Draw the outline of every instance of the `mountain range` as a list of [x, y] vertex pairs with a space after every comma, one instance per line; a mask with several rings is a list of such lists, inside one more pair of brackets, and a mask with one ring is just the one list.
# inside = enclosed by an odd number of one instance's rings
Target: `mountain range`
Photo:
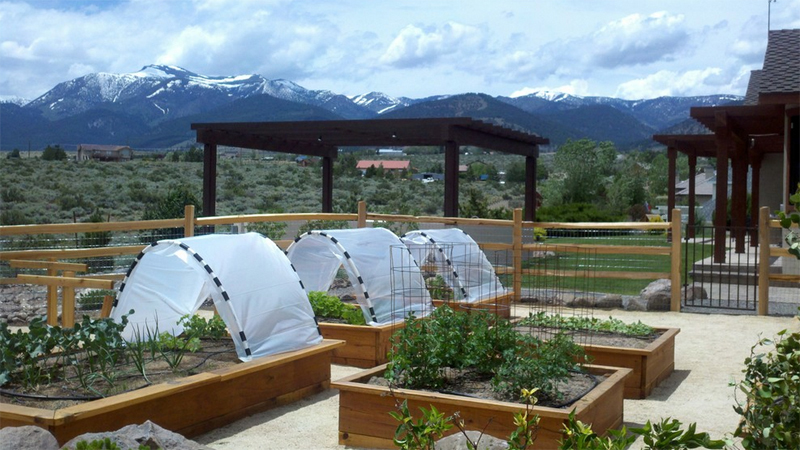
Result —
[[376, 92], [350, 97], [325, 90], [309, 90], [289, 80], [270, 80], [258, 75], [216, 77], [201, 75], [176, 66], [148, 65], [137, 72], [124, 74], [94, 73], [61, 83], [41, 96], [28, 102], [18, 100], [0, 103], [0, 150], [42, 148], [48, 144], [59, 144], [68, 150], [82, 143], [130, 145], [135, 149], [160, 149], [191, 144], [195, 139], [189, 124], [196, 122], [321, 120], [387, 118], [468, 117], [538, 134], [551, 139], [551, 144], [558, 145], [569, 139], [587, 138], [613, 141], [620, 150], [652, 145], [651, 135], [666, 129], [677, 132], [683, 129], [697, 129], [696, 122], [689, 120], [689, 107], [742, 102], [742, 96], [718, 95], [690, 97], [663, 97], [636, 101], [602, 97], [583, 97], [543, 91], [519, 97], [494, 97], [480, 93], [471, 93], [415, 99], [404, 97], [395, 98]]

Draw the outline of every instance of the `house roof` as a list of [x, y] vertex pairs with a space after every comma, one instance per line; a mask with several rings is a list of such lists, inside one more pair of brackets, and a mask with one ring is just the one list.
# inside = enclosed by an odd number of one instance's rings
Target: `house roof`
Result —
[[129, 149], [131, 148], [129, 146], [111, 145], [87, 144], [80, 144], [77, 149], [88, 150], [111, 151], [119, 151]]
[[794, 101], [784, 103], [797, 103], [800, 92], [800, 29], [789, 29], [787, 30], [771, 30], [769, 34], [768, 43], [761, 76], [759, 82], [759, 99], [762, 104], [773, 94], [794, 94]]
[[372, 166], [381, 167], [386, 170], [406, 170], [410, 168], [410, 161], [406, 160], [405, 161], [397, 160], [360, 160], [357, 164], [356, 168], [360, 170], [365, 170]]
[[754, 105], [758, 104], [758, 99], [760, 88], [760, 82], [762, 71], [760, 70], [752, 70], [751, 73], [744, 101], [744, 105]]

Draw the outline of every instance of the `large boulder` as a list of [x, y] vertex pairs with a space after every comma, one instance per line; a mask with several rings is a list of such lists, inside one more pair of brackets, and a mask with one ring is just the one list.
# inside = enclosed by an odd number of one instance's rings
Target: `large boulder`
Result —
[[640, 294], [642, 299], [645, 303], [648, 311], [669, 311], [671, 308], [671, 280], [667, 279], [659, 279], [649, 284]]
[[211, 450], [211, 448], [187, 439], [179, 434], [167, 430], [148, 420], [140, 425], [128, 425], [114, 432], [87, 433], [79, 436], [66, 443], [63, 449], [74, 450], [80, 441], [88, 441], [101, 440], [108, 438], [122, 450], [138, 450], [142, 444], [151, 449], [174, 450]]
[[0, 429], [0, 450], [59, 450], [58, 442], [55, 437], [45, 429], [35, 426], [22, 426], [18, 427], [8, 427]]
[[466, 436], [462, 433], [456, 433], [441, 439], [435, 443], [435, 450], [466, 450], [470, 448], [467, 444], [467, 437], [473, 443], [479, 440], [476, 450], [503, 450], [508, 449], [508, 443], [502, 440], [489, 435], [483, 434], [478, 431], [466, 431]]
[[623, 297], [618, 294], [606, 294], [598, 298], [595, 304], [595, 307], [605, 309], [619, 309], [623, 307]]

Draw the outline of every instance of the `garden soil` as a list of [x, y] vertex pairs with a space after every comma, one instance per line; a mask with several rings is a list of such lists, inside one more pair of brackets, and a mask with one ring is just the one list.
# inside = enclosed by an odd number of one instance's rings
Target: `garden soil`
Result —
[[[669, 417], [677, 419], [686, 424], [696, 421], [698, 430], [709, 432], [714, 439], [730, 436], [737, 426], [739, 416], [732, 410], [736, 400], [731, 382], [741, 381], [745, 358], [749, 356], [751, 348], [761, 338], [771, 337], [783, 329], [800, 331], [800, 322], [792, 317], [768, 317], [735, 315], [658, 312], [603, 311], [598, 309], [594, 315], [599, 318], [610, 316], [629, 322], [641, 321], [655, 327], [676, 327], [682, 330], [676, 337], [675, 372], [643, 400], [624, 400], [624, 423], [629, 427], [639, 427], [648, 420], [655, 421]], [[348, 447], [338, 445], [338, 392], [332, 389], [289, 405], [251, 416], [193, 439], [216, 449], [343, 449]], [[332, 365], [332, 379], [336, 380], [357, 372], [362, 369]], [[527, 306], [521, 305], [515, 311], [515, 316], [528, 316]], [[630, 447], [635, 450], [642, 447], [641, 440]]]

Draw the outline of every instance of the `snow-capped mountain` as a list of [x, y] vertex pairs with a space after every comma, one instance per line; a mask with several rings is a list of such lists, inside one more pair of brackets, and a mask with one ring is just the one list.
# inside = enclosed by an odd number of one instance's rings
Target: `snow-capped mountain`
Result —
[[142, 118], [148, 123], [153, 124], [213, 109], [240, 99], [254, 95], [267, 94], [281, 99], [319, 106], [349, 118], [361, 118], [373, 115], [367, 110], [356, 106], [344, 96], [327, 91], [315, 91], [306, 89], [288, 80], [269, 80], [259, 75], [222, 76], [218, 77], [201, 75], [176, 66], [148, 65], [137, 72], [124, 74], [94, 73], [62, 83], [25, 106], [39, 109], [46, 118], [55, 120], [81, 113], [94, 108], [100, 108], [122, 111]]
[[532, 113], [551, 114], [590, 105], [606, 105], [631, 115], [644, 124], [657, 130], [672, 126], [688, 118], [689, 109], [693, 106], [714, 106], [723, 104], [741, 102], [744, 97], [732, 95], [718, 95], [683, 97], [664, 97], [642, 100], [629, 100], [606, 97], [589, 96], [585, 97], [550, 91], [537, 91], [527, 95], [512, 98], [506, 97], [497, 98]]
[[61, 83], [33, 101], [0, 101], [2, 150], [31, 144], [35, 147], [59, 142], [65, 145], [76, 145], [82, 142], [113, 144], [121, 142], [148, 147], [169, 146], [192, 139], [190, 123], [209, 121], [261, 121], [359, 119], [379, 117], [437, 117], [466, 115], [499, 124], [510, 124], [550, 138], [555, 145], [567, 138], [588, 137], [597, 140], [612, 140], [622, 146], [649, 138], [650, 134], [687, 120], [691, 106], [706, 106], [741, 101], [739, 96], [667, 97], [636, 101], [602, 97], [582, 97], [562, 93], [542, 91], [514, 98], [489, 96], [484, 94], [441, 95], [417, 99], [389, 96], [377, 91], [350, 97], [327, 90], [309, 90], [289, 80], [270, 80], [256, 74], [221, 76], [202, 75], [176, 66], [149, 65], [134, 73], [94, 73]]

